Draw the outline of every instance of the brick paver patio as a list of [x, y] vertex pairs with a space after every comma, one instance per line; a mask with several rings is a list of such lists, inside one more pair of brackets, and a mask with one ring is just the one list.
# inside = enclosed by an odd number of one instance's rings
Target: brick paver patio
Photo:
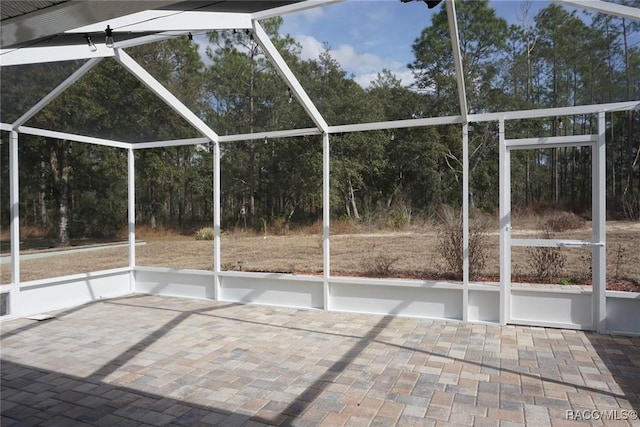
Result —
[[153, 296], [133, 295], [58, 312], [55, 319], [40, 322], [23, 319], [3, 323], [1, 346], [2, 426], [26, 425], [59, 426], [90, 425], [104, 426], [181, 425], [257, 426], [262, 425], [330, 426], [455, 425], [586, 425], [640, 425], [634, 411], [640, 409], [640, 338], [613, 337], [584, 332], [531, 327], [485, 325], [247, 305]]

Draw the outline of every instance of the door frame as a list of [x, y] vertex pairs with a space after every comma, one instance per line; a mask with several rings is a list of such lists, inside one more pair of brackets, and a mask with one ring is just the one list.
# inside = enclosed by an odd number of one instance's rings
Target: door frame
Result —
[[[513, 139], [505, 139], [505, 119], [500, 119], [499, 124], [500, 201], [500, 325], [514, 323], [540, 326], [540, 322], [516, 320], [512, 315], [512, 300], [511, 277], [512, 273], [511, 256], [511, 248], [515, 246], [540, 247], [590, 247], [592, 252], [592, 265], [591, 322], [587, 324], [549, 324], [549, 326], [577, 328], [606, 332], [606, 210], [605, 113], [601, 111], [598, 115], [598, 133], [590, 135]], [[511, 150], [555, 148], [559, 147], [590, 147], [592, 152], [592, 233], [591, 240], [537, 239], [511, 239], [511, 155]]]

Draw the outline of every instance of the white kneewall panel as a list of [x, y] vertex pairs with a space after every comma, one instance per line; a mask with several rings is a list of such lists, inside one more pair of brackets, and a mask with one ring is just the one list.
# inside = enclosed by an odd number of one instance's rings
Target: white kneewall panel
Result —
[[592, 301], [592, 296], [590, 292], [580, 292], [556, 291], [532, 289], [512, 289], [511, 296], [511, 319], [509, 323], [578, 329], [593, 330]]
[[330, 307], [332, 311], [337, 311], [430, 318], [448, 320], [462, 320], [463, 309], [461, 288], [443, 288], [432, 286], [410, 286], [378, 284], [374, 285], [367, 282], [359, 283], [355, 280], [349, 281], [329, 282], [330, 294]]
[[213, 298], [214, 286], [214, 273], [210, 271], [165, 269], [161, 268], [145, 267], [135, 267], [135, 283], [134, 290], [136, 293], [193, 298]]
[[609, 333], [621, 334], [640, 335], [640, 293], [620, 292], [616, 292], [608, 291], [606, 297], [606, 328]]
[[499, 323], [500, 305], [500, 288], [483, 290], [475, 289], [469, 289], [468, 308], [468, 321], [474, 321]]
[[74, 307], [102, 299], [118, 297], [130, 294], [130, 268], [119, 269], [40, 280], [21, 283], [19, 292], [17, 292], [16, 311], [15, 315], [21, 317]]
[[300, 308], [322, 309], [324, 304], [323, 289], [323, 280], [315, 278], [297, 278], [292, 275], [271, 274], [241, 275], [234, 275], [227, 273], [227, 275], [221, 274], [220, 279], [220, 295], [219, 300], [228, 302], [249, 303]]

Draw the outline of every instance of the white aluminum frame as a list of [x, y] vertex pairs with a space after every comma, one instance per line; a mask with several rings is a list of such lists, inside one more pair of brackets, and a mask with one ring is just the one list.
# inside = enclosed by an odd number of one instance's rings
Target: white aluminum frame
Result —
[[607, 330], [606, 321], [606, 206], [606, 132], [605, 113], [601, 111], [598, 115], [598, 140], [592, 150], [592, 241], [595, 246], [592, 249], [592, 271], [593, 277], [592, 282], [594, 326], [597, 332], [603, 333]]
[[128, 182], [128, 236], [129, 252], [128, 256], [130, 272], [129, 277], [129, 288], [132, 293], [134, 290], [135, 278], [133, 274], [133, 270], [136, 265], [136, 237], [135, 224], [136, 220], [135, 207], [135, 156], [132, 148], [128, 148], [127, 151], [128, 166], [127, 170]]
[[114, 49], [116, 60], [126, 69], [137, 78], [149, 89], [167, 104], [171, 108], [205, 136], [214, 142], [218, 142], [218, 135], [197, 116], [176, 97], [162, 85], [149, 73], [124, 51], [120, 49]]
[[266, 55], [271, 61], [277, 71], [289, 87], [295, 96], [316, 125], [323, 133], [327, 133], [329, 128], [326, 122], [310, 98], [272, 42], [267, 34], [258, 22], [254, 19], [253, 23], [255, 39]]
[[66, 31], [68, 34], [100, 33], [109, 25], [116, 31], [132, 33], [146, 33], [174, 31], [183, 33], [235, 29], [251, 29], [251, 17], [244, 13], [197, 11], [146, 10], [148, 11], [113, 19]]
[[636, 8], [618, 4], [609, 1], [593, 0], [551, 0], [557, 3], [569, 6], [611, 15], [634, 20], [640, 20], [640, 10]]
[[329, 279], [331, 278], [330, 259], [330, 138], [328, 134], [324, 132], [322, 142], [322, 153], [323, 157], [322, 170], [322, 183], [323, 205], [322, 245], [323, 253], [323, 284], [324, 306], [325, 310], [330, 310], [330, 294], [331, 290], [329, 284]]
[[[339, 2], [343, 0], [310, 0], [302, 2], [234, 18], [233, 25], [252, 29], [255, 39], [317, 127], [311, 128], [219, 136], [128, 55], [123, 48], [183, 35], [189, 32], [230, 26], [219, 19], [208, 20], [211, 15], [182, 12], [180, 22], [166, 17], [152, 23], [139, 24], [132, 20], [129, 28], [138, 31], [159, 30], [158, 34], [116, 42], [115, 49], [109, 49], [97, 42], [97, 52], [89, 52], [85, 45], [50, 48], [28, 48], [2, 51], [0, 57], [1, 66], [89, 58], [93, 58], [12, 124], [0, 123], [0, 130], [10, 132], [11, 268], [11, 284], [0, 286], [0, 291], [10, 293], [11, 315], [29, 310], [16, 310], [17, 293], [23, 288], [31, 292], [50, 283], [55, 286], [64, 283], [85, 280], [87, 274], [21, 284], [20, 279], [19, 244], [18, 137], [20, 133], [127, 149], [128, 159], [128, 180], [129, 268], [92, 273], [87, 276], [107, 280], [128, 271], [130, 293], [135, 291], [182, 294], [180, 282], [189, 288], [188, 295], [220, 300], [231, 295], [242, 300], [241, 281], [277, 284], [287, 283], [274, 292], [284, 301], [269, 299], [256, 300], [287, 304], [287, 287], [296, 284], [306, 286], [315, 295], [309, 308], [338, 309], [361, 311], [368, 308], [350, 308], [349, 300], [354, 294], [368, 295], [372, 286], [389, 300], [364, 298], [378, 307], [369, 312], [389, 311], [397, 314], [433, 316], [422, 312], [409, 299], [397, 304], [391, 300], [424, 292], [442, 300], [435, 305], [421, 305], [456, 314], [449, 318], [463, 321], [509, 323], [511, 314], [511, 247], [527, 245], [591, 247], [593, 252], [594, 287], [592, 291], [594, 330], [607, 332], [607, 311], [614, 304], [629, 312], [640, 297], [605, 291], [605, 174], [605, 112], [638, 110], [640, 101], [495, 113], [468, 114], [454, 0], [446, 0], [461, 115], [451, 116], [329, 126], [271, 41], [258, 20]], [[461, 126], [463, 161], [463, 286], [453, 283], [338, 277], [331, 276], [330, 248], [330, 134], [454, 124]], [[322, 135], [323, 253], [323, 277], [221, 271], [220, 246], [221, 220], [220, 142], [228, 142]], [[135, 266], [135, 149], [210, 144], [213, 148], [213, 271], [174, 270]], [[28, 127], [23, 124], [105, 57], [113, 57], [204, 136], [200, 138], [132, 143]], [[583, 145], [586, 139], [593, 148], [593, 213], [594, 219], [592, 241], [512, 239], [510, 223], [510, 169], [510, 150]], [[503, 174], [500, 180], [500, 286], [469, 283], [469, 122], [499, 122], [499, 160]], [[576, 114], [598, 114], [598, 135], [505, 140], [505, 121], [512, 120], [571, 115]], [[555, 0], [556, 2], [637, 20], [640, 15], [638, 9], [600, 1]], [[621, 319], [616, 319], [616, 331], [640, 334], [640, 330], [629, 329]], [[490, 305], [496, 316], [478, 313], [484, 303]], [[581, 292], [555, 293], [573, 298], [585, 298]], [[545, 326], [567, 326], [561, 323], [530, 321]], [[321, 304], [318, 299], [316, 285], [321, 285]], [[153, 284], [158, 277], [168, 277], [162, 283]], [[293, 304], [303, 304], [296, 294]]]
[[49, 47], [36, 47], [17, 49], [0, 49], [0, 66], [8, 66], [32, 64], [55, 62], [74, 60], [114, 57], [114, 50], [108, 48], [102, 43], [94, 43], [97, 49], [95, 52], [91, 52], [86, 45], [63, 46]]
[[[500, 215], [501, 301], [502, 308], [500, 324], [522, 321], [512, 316], [511, 303], [513, 292], [511, 288], [511, 247], [592, 248], [592, 302], [591, 325], [536, 321], [539, 325], [568, 328], [593, 329], [601, 333], [606, 331], [606, 214], [605, 206], [606, 194], [605, 180], [606, 176], [605, 149], [605, 113], [601, 111], [598, 115], [598, 134], [535, 138], [505, 139], [504, 119], [500, 123], [499, 139], [500, 153]], [[563, 147], [589, 147], [592, 151], [592, 241], [557, 239], [511, 239], [511, 171], [510, 152], [516, 150], [558, 148]], [[538, 308], [541, 316], [545, 317], [547, 308], [542, 306]]]
[[510, 152], [507, 148], [505, 140], [505, 121], [503, 117], [499, 122], [499, 163], [500, 167], [499, 192], [499, 216], [500, 238], [500, 306], [499, 323], [504, 326], [510, 321], [511, 303], [509, 296], [511, 292], [511, 226], [510, 167], [504, 166], [510, 164]]
[[83, 76], [101, 62], [102, 58], [94, 58], [84, 64], [69, 77], [43, 98], [38, 103], [12, 123], [13, 128], [17, 128], [25, 123], [40, 111]]
[[468, 121], [468, 109], [462, 59], [456, 13], [455, 4], [454, 0], [445, 0], [451, 41], [456, 79], [457, 83], [458, 95], [462, 120], [465, 125]]
[[10, 203], [11, 221], [10, 228], [11, 240], [10, 244], [11, 248], [11, 276], [10, 285], [1, 285], [0, 292], [9, 294], [9, 306], [8, 313], [1, 318], [8, 319], [15, 317], [17, 309], [17, 295], [20, 285], [20, 271], [19, 248], [20, 237], [19, 230], [19, 177], [17, 172], [19, 167], [18, 144], [18, 133], [12, 130], [10, 133], [9, 151], [10, 177]]

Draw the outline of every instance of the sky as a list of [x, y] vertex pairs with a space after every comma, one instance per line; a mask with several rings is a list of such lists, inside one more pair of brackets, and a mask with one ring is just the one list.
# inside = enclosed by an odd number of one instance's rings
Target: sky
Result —
[[[279, 32], [291, 35], [302, 45], [302, 59], [315, 59], [323, 49], [323, 44], [328, 43], [332, 57], [363, 87], [368, 87], [370, 83], [384, 67], [390, 70], [407, 85], [413, 81], [412, 74], [406, 65], [414, 61], [411, 46], [424, 28], [431, 25], [432, 14], [444, 6], [444, 1], [434, 9], [428, 9], [425, 3], [418, 1], [403, 3], [399, 0], [348, 0], [343, 2], [284, 16], [284, 23]], [[522, 16], [520, 9], [523, 2], [510, 0], [490, 0], [490, 6], [494, 8], [497, 14], [505, 19], [510, 23], [521, 24]], [[549, 1], [531, 0], [531, 20], [537, 12], [549, 5]]]
[[[319, 54], [324, 50], [324, 43], [328, 44], [331, 55], [354, 80], [366, 89], [384, 68], [388, 69], [400, 79], [404, 85], [410, 85], [413, 81], [413, 76], [407, 65], [413, 61], [412, 45], [424, 28], [431, 25], [433, 15], [445, 7], [444, 2], [440, 3], [435, 9], [428, 9], [425, 3], [419, 0], [403, 3], [399, 0], [347, 0], [319, 7], [300, 12], [284, 15], [280, 31], [282, 35], [291, 35], [302, 47], [301, 55], [303, 59], [317, 59]], [[528, 3], [530, 8], [528, 21], [532, 21], [537, 13], [551, 4], [551, 0], [489, 0], [489, 6], [495, 9], [497, 15], [503, 18], [510, 24], [523, 25], [523, 4]], [[206, 35], [199, 35], [195, 37], [202, 57], [207, 66], [211, 63], [205, 53], [207, 43]], [[590, 19], [575, 8], [564, 6], [570, 12], [577, 11], [577, 17], [583, 17], [590, 24]], [[640, 33], [631, 36], [634, 45], [640, 44]]]

